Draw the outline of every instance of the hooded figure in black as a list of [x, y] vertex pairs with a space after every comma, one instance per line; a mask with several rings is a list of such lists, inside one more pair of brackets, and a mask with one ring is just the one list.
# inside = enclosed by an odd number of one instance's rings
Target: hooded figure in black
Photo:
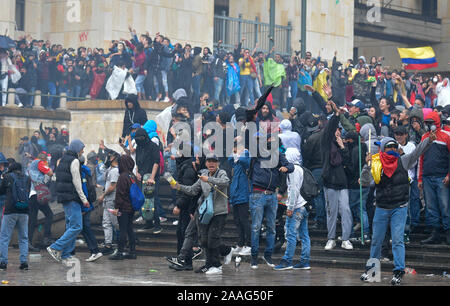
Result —
[[124, 119], [123, 130], [122, 137], [129, 135], [131, 131], [131, 126], [136, 123], [140, 124], [141, 126], [145, 124], [148, 120], [146, 112], [139, 106], [138, 99], [136, 95], [130, 95], [125, 99], [125, 103], [126, 109]]
[[[150, 139], [147, 133], [144, 129], [139, 129], [136, 131], [135, 140], [137, 145], [136, 150], [136, 163], [138, 168], [138, 172], [142, 177], [146, 174], [151, 174], [153, 170], [154, 164], [159, 165], [160, 158], [159, 151], [159, 147], [154, 143]], [[157, 176], [159, 171], [157, 171], [156, 176]]]

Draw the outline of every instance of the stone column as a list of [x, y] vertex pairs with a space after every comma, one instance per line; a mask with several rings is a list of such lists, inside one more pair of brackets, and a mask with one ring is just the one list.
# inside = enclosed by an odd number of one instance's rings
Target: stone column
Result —
[[61, 93], [60, 104], [59, 109], [64, 110], [68, 109], [67, 108], [67, 94], [65, 93]]
[[36, 90], [35, 93], [34, 101], [34, 105], [33, 108], [36, 109], [44, 109], [44, 107], [42, 105], [41, 99], [42, 99], [41, 95], [41, 91], [40, 90]]
[[13, 88], [9, 88], [8, 90], [8, 94], [7, 103], [6, 107], [16, 108], [18, 106], [15, 103], [15, 89]]

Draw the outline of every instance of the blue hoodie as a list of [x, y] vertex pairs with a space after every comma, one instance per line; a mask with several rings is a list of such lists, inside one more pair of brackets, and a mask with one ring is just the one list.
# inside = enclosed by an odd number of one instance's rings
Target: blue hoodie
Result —
[[[84, 193], [86, 197], [87, 199], [88, 197], [87, 178], [87, 176], [91, 177], [91, 170], [85, 165], [81, 165], [81, 170], [82, 188]], [[91, 211], [94, 209], [93, 203], [90, 203], [90, 207], [88, 208], [82, 206], [81, 209], [83, 213]]]

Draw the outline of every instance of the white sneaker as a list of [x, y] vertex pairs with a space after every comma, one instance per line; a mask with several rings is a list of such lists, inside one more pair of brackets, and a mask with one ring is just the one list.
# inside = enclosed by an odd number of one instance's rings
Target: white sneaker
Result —
[[167, 221], [167, 218], [163, 217], [159, 217], [161, 223], [163, 223]]
[[136, 219], [133, 223], [136, 224], [145, 224], [145, 221], [141, 215], [140, 217]]
[[349, 250], [353, 250], [353, 246], [351, 242], [348, 239], [347, 241], [343, 241], [341, 247], [344, 249]]
[[233, 248], [231, 248], [231, 250], [228, 255], [227, 254], [224, 258], [224, 264], [228, 265], [231, 262], [233, 254]]
[[86, 244], [84, 240], [80, 239], [79, 239], [77, 240], [76, 241], [76, 246], [82, 246]]
[[156, 100], [156, 102], [160, 102], [161, 98], [159, 96]]
[[222, 273], [222, 266], [218, 267], [213, 267], [209, 268], [207, 272], [204, 274], [209, 275], [221, 275]]
[[234, 249], [232, 246], [232, 253], [235, 254], [239, 254], [242, 250], [242, 248], [238, 246], [237, 245]]
[[332, 250], [336, 245], [336, 244], [335, 240], [328, 240], [328, 241], [325, 247], [325, 250]]
[[19, 108], [23, 108], [25, 106], [21, 103], [19, 103], [18, 106]]
[[173, 223], [173, 225], [177, 226], [179, 221], [177, 220], [176, 219]]
[[251, 254], [251, 247], [246, 246], [245, 245], [239, 253], [240, 256], [250, 256]]
[[168, 97], [167, 97], [162, 101], [167, 103], [168, 102], [170, 102], [170, 98]]
[[88, 259], [85, 260], [88, 262], [93, 262], [97, 260], [103, 256], [104, 255], [100, 252], [96, 254], [92, 254]]

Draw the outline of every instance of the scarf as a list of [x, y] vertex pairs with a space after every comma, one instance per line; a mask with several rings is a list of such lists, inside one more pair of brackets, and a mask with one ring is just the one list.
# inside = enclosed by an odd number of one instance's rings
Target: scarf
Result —
[[400, 157], [398, 153], [392, 151], [387, 153], [383, 152], [380, 152], [380, 158], [384, 174], [385, 173], [390, 179], [398, 167], [398, 158]]

